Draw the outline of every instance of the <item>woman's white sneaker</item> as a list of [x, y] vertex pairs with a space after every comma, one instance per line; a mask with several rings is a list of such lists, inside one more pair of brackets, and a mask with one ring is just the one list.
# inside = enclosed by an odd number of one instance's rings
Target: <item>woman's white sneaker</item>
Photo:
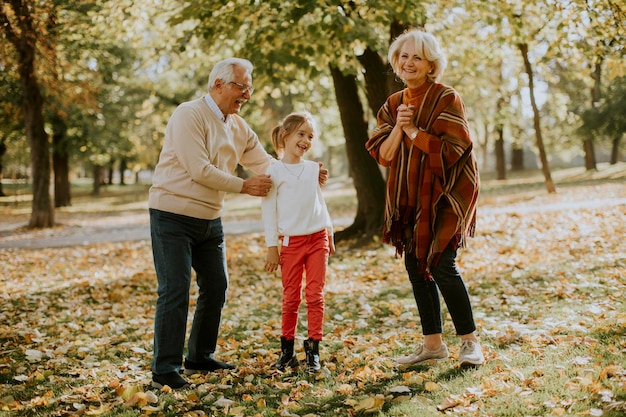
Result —
[[478, 366], [483, 364], [485, 360], [483, 355], [481, 346], [477, 341], [467, 340], [463, 340], [460, 348], [458, 357], [459, 357], [460, 366]]
[[443, 343], [438, 349], [434, 350], [430, 350], [426, 348], [423, 344], [417, 347], [414, 353], [402, 357], [396, 358], [396, 364], [403, 366], [407, 366], [419, 364], [432, 360], [439, 360], [446, 359], [449, 355], [447, 347], [445, 343]]

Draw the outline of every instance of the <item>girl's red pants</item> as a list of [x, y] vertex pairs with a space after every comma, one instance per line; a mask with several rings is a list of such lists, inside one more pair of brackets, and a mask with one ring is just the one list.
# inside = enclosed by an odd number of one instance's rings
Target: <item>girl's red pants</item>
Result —
[[280, 255], [283, 291], [282, 312], [282, 336], [288, 340], [294, 340], [298, 319], [298, 313], [302, 298], [302, 282], [305, 277], [305, 296], [308, 318], [308, 337], [314, 340], [322, 340], [324, 315], [324, 290], [329, 252], [329, 243], [327, 231], [323, 230], [309, 235], [284, 237]]

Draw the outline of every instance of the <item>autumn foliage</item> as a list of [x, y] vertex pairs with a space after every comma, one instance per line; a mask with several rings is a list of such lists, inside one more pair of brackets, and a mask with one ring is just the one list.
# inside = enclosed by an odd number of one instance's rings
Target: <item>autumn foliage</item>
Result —
[[[415, 416], [466, 415], [471, 416], [567, 415], [588, 416], [619, 416], [626, 412], [626, 312], [624, 301], [626, 278], [626, 189], [623, 178], [596, 180], [590, 174], [576, 182], [561, 184], [556, 195], [523, 184], [486, 182], [480, 203], [478, 233], [458, 259], [470, 289], [487, 363], [478, 369], [462, 370], [455, 363], [459, 343], [446, 312], [444, 318], [451, 359], [430, 366], [396, 369], [391, 358], [412, 350], [421, 340], [418, 315], [403, 265], [390, 248], [374, 241], [366, 247], [352, 248], [346, 242], [331, 258], [326, 293], [326, 334], [321, 346], [323, 370], [317, 377], [301, 372], [282, 374], [271, 368], [279, 353], [281, 287], [279, 276], [262, 271], [265, 250], [261, 233], [227, 236], [231, 280], [217, 357], [239, 365], [236, 371], [192, 376], [193, 388], [181, 392], [150, 388], [150, 367], [156, 284], [149, 240], [33, 250], [17, 248], [0, 248], [0, 415], [18, 416], [98, 415], [103, 416], [352, 416], [356, 415]], [[17, 231], [0, 237], [7, 242], [23, 232]], [[306, 333], [301, 325], [299, 335], [302, 340]], [[307, 318], [303, 307], [300, 322]], [[297, 352], [303, 356], [300, 339]]]

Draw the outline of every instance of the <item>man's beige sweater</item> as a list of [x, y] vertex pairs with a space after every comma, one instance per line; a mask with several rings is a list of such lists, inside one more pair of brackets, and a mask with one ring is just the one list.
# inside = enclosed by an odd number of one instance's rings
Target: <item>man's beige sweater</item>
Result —
[[221, 216], [225, 192], [239, 193], [243, 185], [243, 179], [233, 175], [238, 163], [257, 174], [263, 174], [273, 159], [263, 148], [256, 134], [239, 115], [229, 115], [227, 124], [221, 120], [210, 108], [203, 97], [180, 105], [173, 113], [167, 125], [163, 147], [152, 178], [152, 186], [149, 193], [149, 207], [155, 209], [202, 219], [215, 219]]

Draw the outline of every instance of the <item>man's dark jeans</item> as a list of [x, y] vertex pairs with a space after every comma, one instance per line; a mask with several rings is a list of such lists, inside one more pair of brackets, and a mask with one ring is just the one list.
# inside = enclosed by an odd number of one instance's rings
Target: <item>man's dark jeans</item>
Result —
[[213, 220], [206, 220], [150, 209], [150, 223], [153, 255], [158, 284], [158, 297], [156, 307], [154, 330], [154, 357], [151, 370], [157, 375], [180, 370], [183, 358], [189, 302], [192, 267], [196, 274], [196, 279], [199, 290], [188, 346], [188, 360], [199, 364], [208, 361], [216, 348], [222, 308], [225, 302], [228, 282], [224, 235], [220, 218]]

